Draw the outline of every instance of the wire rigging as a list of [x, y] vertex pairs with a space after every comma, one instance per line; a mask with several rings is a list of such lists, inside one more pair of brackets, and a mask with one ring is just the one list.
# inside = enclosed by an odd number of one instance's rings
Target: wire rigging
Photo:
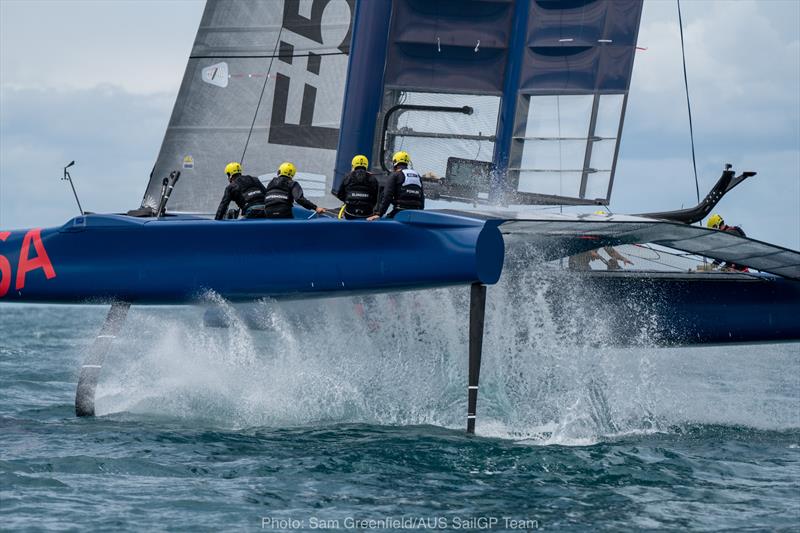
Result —
[[254, 127], [259, 109], [263, 98], [266, 86], [270, 78], [271, 71], [277, 50], [280, 42], [283, 26], [280, 27], [276, 41], [270, 60], [266, 75], [262, 87], [258, 102], [255, 109], [250, 128], [249, 129], [247, 138], [243, 150], [242, 155], [240, 159], [240, 163], [244, 163], [245, 156]]
[[696, 163], [695, 146], [693, 131], [693, 126], [689, 92], [686, 62], [683, 27], [680, 3], [680, 0], [676, 0], [677, 2], [678, 15], [680, 34], [683, 65], [683, 71], [686, 97], [688, 114], [693, 166], [696, 191], [697, 203], [700, 203], [699, 185], [697, 169]]

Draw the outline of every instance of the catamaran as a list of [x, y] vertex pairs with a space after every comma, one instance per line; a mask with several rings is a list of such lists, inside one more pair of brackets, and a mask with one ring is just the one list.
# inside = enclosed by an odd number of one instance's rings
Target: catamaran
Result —
[[[191, 304], [210, 291], [233, 302], [368, 294], [470, 285], [467, 431], [474, 432], [487, 290], [505, 273], [551, 265], [559, 276], [579, 280], [605, 299], [642, 310], [615, 322], [615, 336], [624, 342], [638, 326], [636, 316], [659, 317], [661, 343], [674, 344], [800, 340], [800, 253], [776, 245], [693, 225], [708, 215], [723, 195], [754, 174], [726, 168], [710, 193], [695, 208], [637, 215], [559, 214], [536, 208], [557, 205], [607, 206], [610, 202], [640, 23], [642, 0], [208, 0], [164, 139], [139, 208], [120, 214], [80, 214], [60, 227], [0, 232], [0, 302], [111, 303], [111, 310], [82, 367], [76, 397], [76, 414], [93, 416], [95, 390], [106, 355], [132, 304]], [[393, 220], [345, 222], [295, 207], [295, 220], [211, 220], [224, 185], [221, 169], [232, 160], [268, 179], [282, 161], [293, 161], [299, 168], [296, 178], [319, 205], [336, 206], [335, 196], [354, 154], [367, 154], [380, 171], [396, 149], [409, 152], [425, 183], [428, 210], [400, 212]], [[662, 256], [692, 261], [688, 267], [598, 270], [570, 267], [569, 257], [626, 246], [655, 257], [644, 261], [663, 267]], [[749, 267], [748, 272], [698, 269], [708, 259]], [[553, 306], [567, 296], [555, 290], [549, 297]], [[727, 311], [710, 319], [708, 310], [718, 305]], [[232, 276], [231, 265], [247, 265]]]

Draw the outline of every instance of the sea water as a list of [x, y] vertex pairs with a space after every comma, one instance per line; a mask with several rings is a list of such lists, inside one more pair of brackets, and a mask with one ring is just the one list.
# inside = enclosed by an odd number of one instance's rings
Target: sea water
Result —
[[[614, 311], [564, 303], [569, 312], [551, 316], [543, 290], [507, 291], [490, 287], [476, 436], [465, 435], [468, 288], [290, 303], [263, 302], [241, 310], [210, 294], [198, 307], [134, 307], [107, 359], [97, 391], [97, 418], [76, 419], [73, 404], [77, 374], [83, 355], [102, 325], [108, 307], [0, 305], [0, 530], [70, 530], [218, 531], [223, 530], [397, 530], [420, 529], [501, 530], [632, 530], [653, 528], [707, 530], [796, 530], [800, 525], [800, 344], [672, 348], [655, 347], [644, 328], [634, 347], [620, 348], [607, 336], [603, 316]], [[207, 305], [226, 316], [228, 328], [203, 327]]]

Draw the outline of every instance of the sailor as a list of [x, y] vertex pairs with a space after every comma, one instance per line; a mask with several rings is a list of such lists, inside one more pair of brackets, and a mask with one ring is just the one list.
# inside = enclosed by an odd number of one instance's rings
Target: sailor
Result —
[[266, 188], [265, 202], [265, 210], [266, 218], [281, 219], [293, 219], [292, 207], [295, 202], [307, 209], [315, 211], [317, 214], [324, 213], [325, 209], [317, 206], [312, 202], [306, 199], [300, 184], [293, 180], [296, 173], [296, 166], [290, 162], [284, 162], [279, 166], [276, 177], [272, 179]]
[[711, 229], [717, 229], [717, 230], [729, 232], [741, 237], [746, 237], [746, 235], [742, 228], [738, 226], [730, 226], [726, 225], [723, 218], [718, 214], [713, 214], [709, 219], [707, 223], [707, 227]]
[[423, 186], [420, 175], [410, 167], [410, 157], [408, 153], [403, 151], [398, 151], [392, 157], [393, 169], [385, 186], [384, 193], [378, 212], [366, 220], [374, 220], [379, 218], [387, 212], [390, 205], [394, 205], [394, 209], [388, 214], [388, 218], [394, 218], [398, 212], [408, 209], [424, 209], [425, 200]]
[[352, 160], [351, 164], [352, 170], [345, 177], [336, 195], [344, 204], [341, 214], [348, 220], [359, 219], [365, 219], [375, 214], [379, 188], [377, 178], [367, 170], [369, 163], [367, 157], [363, 155], [356, 155]]
[[599, 254], [599, 250], [593, 250], [568, 257], [568, 265], [571, 270], [591, 270], [590, 263], [594, 261], [600, 261], [606, 266], [607, 270], [622, 270], [620, 263], [630, 265], [634, 263], [621, 254], [611, 246], [602, 247], [610, 259], [606, 259]]
[[[568, 260], [568, 265], [570, 269], [577, 270], [591, 270], [590, 263], [594, 261], [600, 261], [606, 266], [607, 270], [622, 270], [621, 262], [624, 265], [631, 265], [634, 263], [624, 256], [611, 246], [606, 246], [602, 248], [609, 257], [608, 261], [600, 254], [598, 249], [570, 256]], [[594, 211], [594, 215], [609, 216], [605, 210]]]
[[[740, 237], [746, 237], [746, 235], [742, 228], [738, 226], [730, 226], [726, 225], [723, 218], [718, 214], [714, 214], [707, 220], [707, 227], [710, 229], [714, 229], [731, 233]], [[743, 271], [744, 272], [748, 271], [748, 268], [743, 266], [737, 265], [733, 263], [724, 263], [719, 260], [715, 260], [712, 264], [713, 267], [717, 267], [721, 266], [723, 270]]]
[[220, 220], [224, 218], [230, 202], [234, 201], [240, 209], [245, 219], [265, 218], [265, 206], [264, 201], [267, 190], [258, 178], [242, 174], [242, 168], [239, 162], [231, 162], [224, 167], [229, 183], [225, 189], [224, 194], [215, 215], [215, 220]]

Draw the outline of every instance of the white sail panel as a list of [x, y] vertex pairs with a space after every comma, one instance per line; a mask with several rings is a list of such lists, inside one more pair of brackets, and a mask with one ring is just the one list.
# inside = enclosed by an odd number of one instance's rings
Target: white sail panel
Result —
[[145, 202], [158, 196], [162, 178], [174, 170], [181, 170], [182, 176], [171, 197], [171, 210], [210, 213], [214, 211], [226, 184], [223, 168], [228, 161], [241, 161], [247, 174], [270, 177], [282, 161], [293, 161], [300, 171], [298, 179], [304, 185], [303, 176], [308, 176], [318, 196], [322, 176], [326, 194], [331, 185], [346, 75], [354, 0], [208, 0], [168, 128], [145, 197]]

